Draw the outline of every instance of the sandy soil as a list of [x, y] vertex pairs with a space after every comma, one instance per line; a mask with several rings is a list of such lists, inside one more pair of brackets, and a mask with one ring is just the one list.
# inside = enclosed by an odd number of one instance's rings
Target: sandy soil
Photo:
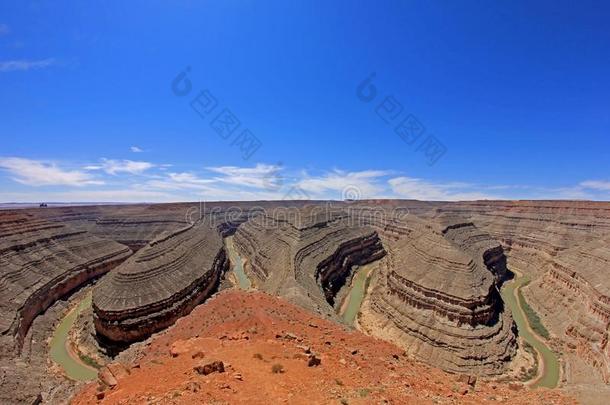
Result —
[[[75, 397], [73, 404], [98, 404], [97, 396], [103, 396], [102, 402], [114, 404], [165, 403], [224, 403], [359, 404], [381, 403], [406, 404], [509, 402], [513, 404], [552, 403], [576, 403], [559, 392], [545, 389], [533, 390], [497, 383], [477, 382], [474, 387], [461, 381], [461, 376], [452, 375], [408, 359], [398, 347], [320, 318], [281, 299], [257, 292], [223, 291], [167, 330], [153, 337], [142, 348], [134, 364], [126, 365], [129, 372], [118, 379], [118, 384], [112, 389], [91, 384]], [[214, 359], [224, 362], [225, 372], [202, 375], [193, 370], [196, 365], [211, 363]], [[322, 363], [309, 368], [307, 351], [312, 352]], [[281, 365], [283, 372], [273, 373], [273, 365]]]

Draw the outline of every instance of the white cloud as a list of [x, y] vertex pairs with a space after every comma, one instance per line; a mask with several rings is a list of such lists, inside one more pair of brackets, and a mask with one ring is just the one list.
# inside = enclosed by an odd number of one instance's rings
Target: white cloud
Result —
[[52, 58], [40, 60], [22, 60], [0, 61], [0, 72], [22, 71], [26, 71], [36, 69], [41, 69], [46, 68], [52, 66], [56, 64], [56, 60]]
[[192, 173], [183, 172], [181, 173], [170, 173], [165, 177], [155, 180], [149, 181], [145, 184], [149, 187], [167, 190], [184, 190], [188, 189], [201, 190], [209, 190], [209, 185], [217, 181], [213, 179], [203, 179]]
[[121, 160], [107, 159], [103, 158], [100, 165], [90, 165], [85, 167], [86, 170], [102, 170], [109, 174], [114, 175], [119, 173], [140, 174], [149, 169], [150, 169], [156, 166], [152, 163], [143, 161]]
[[144, 150], [137, 146], [131, 146], [130, 148], [131, 152], [137, 153], [141, 153], [145, 151]]
[[580, 187], [581, 186], [585, 188], [603, 191], [610, 191], [610, 181], [588, 180], [580, 183]]
[[334, 170], [319, 176], [311, 176], [304, 172], [303, 177], [296, 185], [301, 189], [311, 194], [316, 198], [341, 199], [347, 197], [355, 199], [373, 198], [377, 196], [385, 190], [385, 185], [382, 181], [382, 178], [391, 174], [391, 171], [373, 170], [350, 172], [339, 170]]
[[[287, 171], [281, 165], [258, 164], [249, 167], [229, 166], [204, 167], [199, 172], [170, 169], [173, 165], [141, 161], [106, 159], [83, 168], [59, 162], [37, 160], [15, 157], [0, 157], [0, 167], [15, 181], [28, 186], [68, 186], [58, 189], [33, 190], [19, 194], [9, 189], [0, 191], [0, 198], [7, 201], [122, 202], [148, 202], [214, 200], [269, 200], [294, 199], [344, 199], [401, 198], [444, 201], [490, 199], [575, 199], [606, 200], [610, 199], [610, 182], [599, 180], [587, 180], [576, 184], [559, 187], [545, 187], [530, 185], [479, 184], [445, 181], [436, 181], [396, 174], [392, 171], [378, 170], [347, 171], [336, 169], [315, 176], [305, 172]], [[66, 187], [105, 185], [81, 190]]]
[[2, 157], [0, 160], [0, 167], [8, 171], [13, 175], [12, 179], [23, 184], [33, 186], [41, 186], [58, 185], [73, 186], [98, 185], [105, 183], [102, 181], [94, 180], [88, 173], [77, 170], [66, 170], [59, 167], [54, 163], [15, 157]]
[[246, 168], [234, 166], [206, 167], [206, 170], [223, 175], [214, 177], [216, 181], [229, 184], [248, 187], [273, 190], [277, 189], [281, 186], [282, 180], [280, 173], [282, 169], [280, 165], [259, 164], [254, 167], [250, 167]]
[[478, 187], [465, 183], [460, 183], [456, 182], [448, 183], [433, 183], [421, 179], [402, 176], [394, 178], [388, 180], [388, 183], [395, 194], [401, 198], [438, 201], [474, 200], [485, 199], [501, 199], [502, 197], [496, 195], [492, 195], [472, 190]]

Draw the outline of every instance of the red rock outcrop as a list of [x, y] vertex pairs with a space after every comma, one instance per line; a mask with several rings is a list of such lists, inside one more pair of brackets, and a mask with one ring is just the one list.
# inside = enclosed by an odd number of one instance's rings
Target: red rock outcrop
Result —
[[[159, 402], [164, 403], [221, 403], [268, 404], [272, 403], [323, 404], [348, 403], [360, 404], [379, 403], [404, 404], [478, 404], [490, 401], [505, 401], [512, 404], [571, 404], [576, 402], [557, 390], [514, 390], [507, 384], [486, 382], [469, 377], [456, 376], [411, 360], [396, 346], [315, 316], [311, 313], [280, 298], [257, 292], [224, 291], [212, 298], [164, 332], [154, 336], [138, 348], [128, 373], [116, 378], [116, 387], [96, 382], [88, 385], [70, 401], [73, 405]], [[205, 365], [218, 364], [211, 369], [225, 371], [202, 375]]]

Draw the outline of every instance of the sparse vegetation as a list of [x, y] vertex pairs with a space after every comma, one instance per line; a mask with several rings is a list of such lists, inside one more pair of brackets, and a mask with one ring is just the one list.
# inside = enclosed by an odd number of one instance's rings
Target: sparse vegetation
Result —
[[[548, 340], [550, 337], [550, 333], [543, 324], [538, 314], [534, 310], [527, 302], [524, 297], [520, 288], [518, 294], [519, 301], [522, 308], [525, 314], [532, 329], [540, 336]], [[523, 284], [522, 288], [529, 284], [529, 280], [528, 282]]]
[[285, 372], [283, 365], [277, 363], [272, 366], [272, 372], [275, 374], [280, 374]]
[[85, 354], [79, 352], [79, 357], [83, 363], [84, 363], [94, 368], [99, 369], [102, 367], [96, 360], [89, 356]]
[[262, 354], [258, 353], [256, 353], [252, 356], [255, 358], [259, 360], [263, 360], [263, 358]]
[[335, 379], [336, 384], [340, 386], [343, 386], [344, 385], [342, 381], [339, 379]]
[[521, 376], [520, 380], [525, 382], [530, 380], [536, 376], [538, 372], [539, 362], [538, 356], [534, 348], [526, 341], [524, 341], [523, 346], [524, 350], [532, 355], [534, 359], [534, 363], [532, 367], [526, 370], [525, 367], [522, 366], [520, 370], [521, 372]]
[[367, 388], [362, 388], [358, 390], [358, 394], [361, 398], [365, 398], [366, 397], [370, 394], [370, 390]]

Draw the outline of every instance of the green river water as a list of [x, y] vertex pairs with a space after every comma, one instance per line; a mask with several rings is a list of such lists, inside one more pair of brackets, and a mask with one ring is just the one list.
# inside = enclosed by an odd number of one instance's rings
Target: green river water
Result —
[[78, 359], [73, 358], [69, 353], [66, 346], [69, 333], [77, 318], [80, 313], [91, 306], [92, 300], [91, 292], [89, 292], [83, 300], [79, 303], [77, 307], [70, 311], [62, 320], [56, 329], [51, 342], [50, 355], [53, 361], [60, 365], [63, 369], [66, 375], [71, 379], [78, 381], [87, 381], [97, 378], [97, 371], [83, 363]]
[[559, 378], [560, 364], [557, 356], [544, 342], [543, 338], [532, 333], [528, 327], [529, 323], [515, 295], [515, 290], [520, 288], [530, 280], [527, 276], [522, 276], [505, 284], [501, 291], [502, 298], [511, 311], [518, 328], [520, 336], [538, 351], [542, 358], [541, 360], [544, 365], [543, 375], [531, 386], [536, 387], [542, 387], [553, 388], [557, 386]]
[[241, 289], [247, 290], [251, 288], [251, 282], [245, 272], [243, 267], [243, 263], [242, 259], [235, 250], [233, 242], [233, 236], [225, 237], [225, 245], [229, 254], [229, 258], [233, 268], [232, 270], [236, 276], [238, 282]]
[[344, 311], [342, 315], [343, 321], [352, 326], [358, 314], [366, 292], [366, 282], [371, 269], [366, 265], [356, 269], [356, 273], [352, 280], [351, 287], [348, 296], [345, 298], [348, 300]]

